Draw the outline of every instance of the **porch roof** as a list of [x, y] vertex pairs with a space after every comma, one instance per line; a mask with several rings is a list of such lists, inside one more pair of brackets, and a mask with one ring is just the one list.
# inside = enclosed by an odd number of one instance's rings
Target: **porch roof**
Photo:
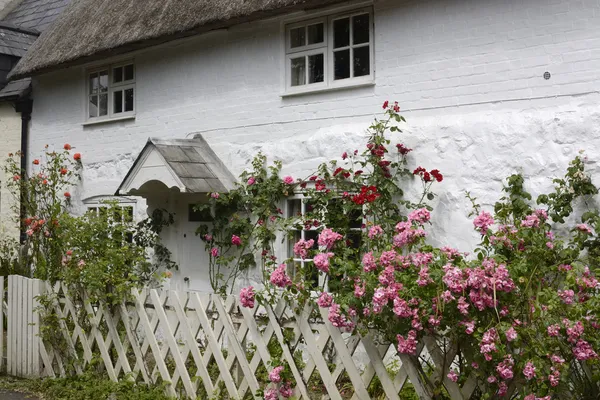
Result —
[[177, 188], [180, 192], [191, 193], [226, 192], [234, 187], [236, 180], [231, 173], [202, 137], [196, 137], [192, 139], [180, 139], [166, 140], [154, 138], [150, 138], [132, 166], [117, 190], [116, 195], [139, 195], [143, 193], [142, 186], [147, 183], [153, 181], [160, 181], [169, 188]]

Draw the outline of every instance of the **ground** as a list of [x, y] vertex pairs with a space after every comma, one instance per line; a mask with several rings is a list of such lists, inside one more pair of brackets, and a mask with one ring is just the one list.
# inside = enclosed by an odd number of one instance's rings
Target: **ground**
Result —
[[17, 392], [13, 391], [0, 390], [0, 400], [24, 400], [28, 399], [31, 400], [37, 400], [38, 398], [30, 395]]

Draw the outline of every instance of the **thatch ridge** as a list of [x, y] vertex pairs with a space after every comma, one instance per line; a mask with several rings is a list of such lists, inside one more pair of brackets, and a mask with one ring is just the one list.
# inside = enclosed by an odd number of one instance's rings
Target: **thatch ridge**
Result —
[[17, 79], [140, 49], [173, 40], [205, 32], [301, 9], [312, 8], [342, 2], [342, 0], [78, 0], [72, 2], [54, 23], [31, 47], [26, 55], [13, 70], [9, 76], [10, 79]]

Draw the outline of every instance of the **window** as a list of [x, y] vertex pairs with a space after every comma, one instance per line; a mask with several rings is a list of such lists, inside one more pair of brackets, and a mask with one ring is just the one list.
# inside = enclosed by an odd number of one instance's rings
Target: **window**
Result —
[[[120, 224], [124, 226], [125, 230], [124, 236], [125, 236], [124, 242], [133, 243], [133, 237], [131, 233], [126, 230], [134, 223], [135, 201], [127, 199], [102, 198], [98, 200], [85, 201], [85, 205], [88, 213], [91, 213], [102, 218], [107, 218], [111, 224]], [[109, 216], [109, 210], [112, 206], [111, 202], [116, 202], [116, 211], [113, 207], [114, 212]], [[121, 243], [122, 239], [123, 233], [120, 233], [117, 240]]]
[[133, 63], [128, 63], [116, 64], [95, 69], [88, 72], [87, 89], [87, 116], [88, 120], [98, 120], [116, 118], [129, 116], [133, 116], [135, 112], [135, 68]]
[[[287, 200], [287, 217], [292, 218], [297, 217], [298, 221], [297, 228], [291, 231], [288, 237], [288, 258], [292, 258], [291, 274], [303, 273], [306, 281], [310, 282], [314, 285], [323, 286], [325, 275], [319, 272], [312, 264], [312, 259], [303, 259], [299, 258], [294, 254], [293, 247], [295, 243], [302, 239], [307, 240], [314, 240], [313, 249], [318, 249], [317, 239], [321, 228], [306, 224], [306, 215], [310, 218], [310, 214], [314, 211], [311, 199], [300, 194]], [[355, 249], [359, 249], [361, 245], [362, 233], [362, 215], [360, 211], [346, 215], [342, 209], [342, 204], [341, 199], [335, 199], [327, 204], [327, 216], [318, 219], [326, 221], [331, 218], [336, 219], [336, 223], [348, 226], [348, 230], [346, 238], [348, 245]]]
[[[293, 263], [290, 267], [292, 275], [294, 275], [301, 272], [305, 274], [305, 280], [310, 281], [314, 284], [322, 285], [323, 276], [319, 276], [318, 270], [312, 266], [312, 259], [303, 259], [299, 258], [294, 254], [293, 247], [295, 243], [302, 239], [307, 240], [314, 239], [314, 244], [313, 249], [318, 249], [317, 239], [318, 237], [318, 232], [315, 227], [304, 226], [302, 229], [294, 229], [290, 234], [288, 241], [288, 257], [293, 258]], [[308, 198], [295, 197], [287, 200], [287, 214], [288, 218], [292, 218], [297, 217], [299, 222], [303, 222], [306, 214], [312, 212], [312, 207]]]
[[285, 59], [286, 77], [286, 91], [292, 92], [332, 88], [369, 82], [373, 80], [373, 44], [372, 11], [368, 9], [286, 25], [285, 31], [286, 51]]

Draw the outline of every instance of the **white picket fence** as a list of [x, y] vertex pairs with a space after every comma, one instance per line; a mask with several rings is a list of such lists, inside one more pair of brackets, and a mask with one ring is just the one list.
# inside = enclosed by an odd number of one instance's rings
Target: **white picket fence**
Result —
[[[327, 309], [313, 309], [310, 305], [296, 311], [282, 300], [274, 307], [241, 308], [235, 296], [224, 299], [216, 295], [155, 289], [133, 290], [132, 300], [109, 310], [102, 306], [80, 305], [72, 301], [61, 284], [51, 286], [45, 282], [10, 275], [8, 283], [7, 373], [18, 376], [61, 376], [84, 371], [95, 357], [99, 357], [103, 368], [112, 380], [127, 379], [148, 383], [168, 382], [167, 393], [174, 396], [194, 398], [225, 392], [230, 399], [253, 398], [257, 390], [265, 388], [260, 376], [271, 370], [271, 350], [277, 347], [289, 365], [296, 382], [295, 395], [297, 399], [371, 400], [368, 388], [376, 377], [381, 384], [380, 395], [387, 399], [400, 400], [400, 394], [409, 381], [421, 399], [432, 399], [433, 391], [424, 376], [422, 359], [405, 355], [398, 356], [393, 344], [382, 344], [370, 336], [362, 337], [343, 334], [327, 321]], [[476, 379], [472, 376], [461, 386], [445, 377], [457, 354], [455, 346], [443, 351], [431, 337], [420, 344], [419, 350], [435, 369], [427, 374], [429, 380], [442, 380], [452, 400], [469, 400], [476, 389]], [[67, 347], [60, 350], [40, 339], [36, 296], [44, 291], [57, 293], [52, 309], [60, 319], [62, 337]], [[399, 367], [394, 375], [389, 372], [385, 364], [395, 357]], [[83, 321], [80, 307], [84, 307], [86, 316]]]

